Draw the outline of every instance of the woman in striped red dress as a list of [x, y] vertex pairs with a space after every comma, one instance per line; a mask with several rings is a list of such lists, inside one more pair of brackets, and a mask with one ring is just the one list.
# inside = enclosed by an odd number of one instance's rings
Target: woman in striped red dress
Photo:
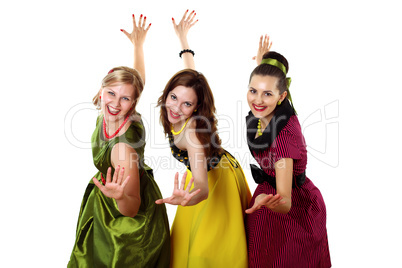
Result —
[[326, 228], [326, 207], [320, 192], [306, 176], [307, 153], [306, 146], [299, 122], [292, 104], [289, 91], [290, 79], [286, 77], [288, 69], [288, 62], [283, 56], [275, 52], [269, 52], [270, 46], [269, 39], [265, 36], [260, 38], [260, 46], [256, 59], [258, 65], [251, 74], [247, 96], [247, 100], [251, 110], [246, 118], [247, 128], [247, 138], [250, 151], [261, 168], [251, 164], [252, 175], [258, 185], [250, 203], [250, 207], [247, 211], [246, 228], [248, 243], [249, 267], [331, 267]]

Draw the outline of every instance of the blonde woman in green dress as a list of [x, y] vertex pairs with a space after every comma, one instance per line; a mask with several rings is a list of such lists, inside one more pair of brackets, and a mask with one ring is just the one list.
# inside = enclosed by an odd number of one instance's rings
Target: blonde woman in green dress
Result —
[[113, 68], [104, 78], [100, 89], [92, 102], [101, 110], [101, 115], [98, 117], [95, 130], [92, 136], [92, 149], [94, 163], [98, 171], [94, 178], [90, 181], [85, 192], [81, 207], [77, 226], [76, 241], [67, 267], [169, 267], [170, 257], [170, 246], [168, 221], [165, 206], [155, 205], [155, 200], [161, 199], [161, 193], [153, 177], [152, 170], [144, 164], [145, 130], [139, 115], [135, 108], [143, 88], [145, 79], [145, 70], [143, 50], [143, 44], [150, 25], [146, 26], [146, 18], [141, 15], [137, 25], [133, 14], [133, 24], [134, 28], [132, 34], [122, 30], [134, 45], [134, 69], [126, 67]]

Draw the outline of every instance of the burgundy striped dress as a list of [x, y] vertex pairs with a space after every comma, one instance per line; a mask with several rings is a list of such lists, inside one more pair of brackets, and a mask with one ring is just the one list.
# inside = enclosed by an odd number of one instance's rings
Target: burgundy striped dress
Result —
[[248, 244], [249, 267], [289, 267], [293, 268], [316, 267], [331, 267], [326, 228], [326, 209], [321, 193], [305, 175], [307, 160], [307, 153], [304, 139], [298, 119], [288, 101], [285, 101], [275, 112], [274, 116], [261, 137], [255, 138], [258, 120], [250, 112], [247, 118], [247, 137], [250, 151], [262, 169], [252, 166], [253, 178], [258, 184], [249, 207], [253, 206], [255, 198], [261, 193], [270, 194], [276, 194], [275, 174], [274, 163], [282, 158], [290, 158], [294, 159], [293, 168], [294, 180], [292, 190], [292, 205], [290, 211], [286, 214], [274, 212], [264, 207], [253, 213], [246, 216], [246, 228]]

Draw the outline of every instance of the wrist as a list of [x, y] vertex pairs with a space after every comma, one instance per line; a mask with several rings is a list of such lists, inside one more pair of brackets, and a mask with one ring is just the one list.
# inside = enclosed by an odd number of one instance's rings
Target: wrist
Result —
[[133, 43], [134, 48], [137, 49], [142, 49], [143, 47], [143, 43]]
[[180, 58], [182, 58], [182, 56], [184, 53], [188, 53], [193, 55], [193, 58], [195, 54], [193, 50], [189, 49], [183, 49], [179, 54]]
[[182, 49], [189, 49], [190, 48], [188, 43], [187, 40], [184, 40], [180, 39], [180, 44]]
[[113, 198], [115, 199], [117, 203], [124, 201], [126, 198], [126, 194], [123, 193], [121, 196], [122, 197], [117, 198]]

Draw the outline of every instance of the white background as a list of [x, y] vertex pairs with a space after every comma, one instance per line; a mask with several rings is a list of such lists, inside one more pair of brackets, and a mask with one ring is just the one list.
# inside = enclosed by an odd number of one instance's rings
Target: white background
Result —
[[[185, 171], [171, 156], [159, 122], [156, 101], [169, 78], [183, 66], [178, 55], [180, 47], [171, 25], [171, 17], [179, 20], [186, 9], [195, 9], [199, 22], [189, 33], [189, 44], [195, 52], [196, 68], [206, 75], [214, 92], [221, 135], [225, 148], [238, 158], [242, 165], [252, 192], [256, 189], [248, 165], [251, 161], [245, 141], [245, 117], [248, 112], [246, 97], [248, 77], [255, 65], [251, 58], [256, 52], [260, 35], [268, 33], [274, 43], [273, 50], [282, 53], [290, 62], [291, 91], [308, 146], [309, 156], [307, 174], [321, 191], [327, 206], [327, 227], [333, 267], [401, 267], [401, 202], [398, 196], [401, 187], [400, 160], [399, 106], [402, 88], [399, 80], [401, 68], [400, 8], [396, 1], [240, 1], [80, 1], [2, 1], [0, 8], [1, 139], [2, 143], [1, 180], [0, 267], [66, 267], [73, 245], [79, 208], [86, 185], [95, 173], [90, 147], [90, 140], [97, 114], [90, 102], [99, 88], [101, 80], [113, 66], [132, 65], [132, 45], [119, 29], [132, 30], [131, 14], [144, 14], [152, 24], [145, 43], [147, 82], [138, 109], [142, 113], [148, 134], [145, 154], [164, 196], [170, 196], [175, 171]], [[174, 219], [175, 207], [168, 206], [170, 223]]]

